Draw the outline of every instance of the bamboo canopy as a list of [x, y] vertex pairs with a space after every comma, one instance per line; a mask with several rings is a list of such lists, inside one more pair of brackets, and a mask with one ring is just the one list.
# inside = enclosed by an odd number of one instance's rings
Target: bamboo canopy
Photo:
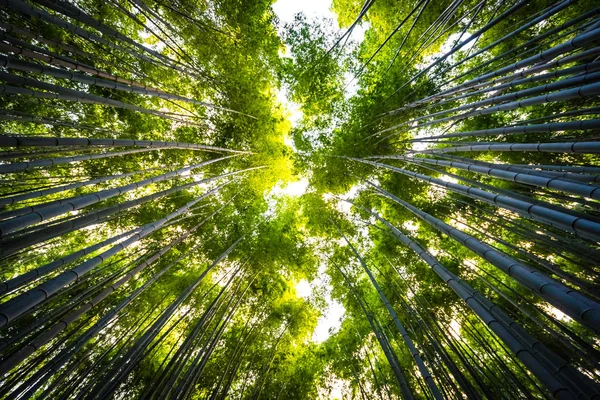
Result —
[[252, 2], [179, 0], [0, 0], [0, 377], [0, 399], [312, 399], [316, 398], [397, 399], [600, 399], [600, 6], [587, 0], [410, 0], [338, 0], [324, 4], [336, 19], [312, 17], [312, 2], [294, 5], [306, 12], [287, 17], [285, 1]]

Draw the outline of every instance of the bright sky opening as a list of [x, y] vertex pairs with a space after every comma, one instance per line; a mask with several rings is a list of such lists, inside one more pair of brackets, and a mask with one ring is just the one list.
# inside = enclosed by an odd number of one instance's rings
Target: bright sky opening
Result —
[[[303, 280], [299, 281], [296, 286], [296, 292], [298, 296], [307, 299], [312, 295], [313, 287], [324, 287], [325, 297], [327, 306], [319, 320], [313, 335], [312, 340], [317, 343], [325, 341], [340, 328], [345, 311], [342, 304], [332, 299], [330, 295], [332, 289], [330, 283], [318, 278], [310, 282]], [[337, 26], [337, 16], [331, 10], [331, 0], [278, 0], [272, 7], [280, 22], [278, 29], [282, 29], [285, 24], [293, 22], [295, 14], [303, 12], [310, 20], [328, 18], [334, 20], [334, 26]], [[279, 196], [300, 196], [306, 192], [309, 182], [304, 178], [298, 181], [289, 183], [285, 186], [277, 185], [271, 192], [269, 196], [274, 201]], [[299, 105], [289, 101], [287, 88], [283, 87], [278, 91], [278, 99], [288, 113], [288, 119], [294, 127], [301, 121], [303, 115]], [[364, 27], [358, 26], [354, 29], [351, 39], [359, 42], [363, 41], [365, 31], [369, 26], [366, 23]], [[292, 140], [288, 137], [284, 142], [295, 151]], [[357, 90], [354, 86], [348, 89], [351, 94]], [[340, 36], [345, 30], [338, 27], [338, 32]], [[281, 56], [289, 56], [287, 53]]]
[[327, 0], [279, 0], [271, 7], [279, 19], [281, 24], [290, 23], [294, 21], [294, 17], [297, 13], [302, 12], [309, 18], [313, 17], [336, 19], [336, 15], [330, 10], [331, 6], [331, 1]]
[[[323, 311], [323, 315], [319, 319], [311, 340], [316, 343], [320, 343], [326, 340], [339, 329], [345, 313], [345, 309], [342, 304], [332, 299], [330, 293], [332, 288], [330, 283], [318, 278], [310, 282], [304, 279], [299, 281], [296, 285], [296, 292], [297, 296], [306, 299], [310, 298], [314, 288], [320, 287], [324, 288], [324, 297], [328, 307]], [[319, 276], [324, 272], [320, 267]]]
[[[297, 13], [304, 13], [310, 20], [327, 18], [333, 20], [340, 36], [344, 33], [346, 29], [340, 29], [337, 23], [337, 17], [335, 13], [331, 11], [331, 0], [278, 0], [272, 7], [274, 12], [279, 20], [279, 30], [283, 33], [283, 27], [287, 24], [294, 23], [294, 18]], [[287, 118], [292, 124], [292, 126], [297, 125], [301, 120], [303, 115], [299, 104], [289, 101], [287, 88], [283, 86], [278, 90], [277, 97], [279, 102], [283, 104], [288, 114]], [[355, 26], [349, 39], [360, 43], [364, 38], [364, 34], [370, 25], [366, 22]], [[344, 74], [347, 86], [345, 94], [347, 98], [355, 94], [358, 89], [357, 83], [351, 74]], [[295, 150], [292, 141], [288, 140], [286, 144]], [[280, 56], [285, 57], [290, 55], [281, 51]]]
[[276, 185], [271, 192], [271, 196], [272, 195], [276, 197], [286, 196], [297, 197], [303, 195], [306, 191], [308, 187], [309, 183], [308, 179], [304, 178], [297, 181], [287, 183], [285, 186], [281, 186], [280, 184]]

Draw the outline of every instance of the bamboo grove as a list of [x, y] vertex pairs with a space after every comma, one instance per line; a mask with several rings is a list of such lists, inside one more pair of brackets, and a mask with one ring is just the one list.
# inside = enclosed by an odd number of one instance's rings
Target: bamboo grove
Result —
[[[600, 399], [600, 202], [600, 111], [600, 7], [593, 1], [333, 0], [339, 31], [332, 22], [298, 14], [292, 23], [279, 21], [271, 1], [119, 0], [3, 0], [0, 5], [0, 397], [7, 399], [172, 399], [412, 398]], [[282, 88], [301, 113], [292, 125], [276, 93]], [[333, 302], [344, 310], [324, 338], [315, 339], [319, 327], [330, 321]], [[300, 195], [285, 191], [300, 179], [307, 183]], [[309, 282], [310, 295], [299, 293], [299, 282]]]

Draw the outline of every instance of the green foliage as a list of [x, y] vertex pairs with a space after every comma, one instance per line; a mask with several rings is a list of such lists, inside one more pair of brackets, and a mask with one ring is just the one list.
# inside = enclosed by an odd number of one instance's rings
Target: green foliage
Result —
[[[176, 142], [144, 152], [58, 164], [59, 158], [124, 151], [132, 147], [99, 145], [6, 147], [0, 155], [0, 166], [53, 159], [45, 165], [2, 174], [0, 200], [44, 190], [44, 194], [5, 203], [0, 212], [0, 320], [0, 397], [73, 398], [264, 398], [283, 399], [342, 398], [402, 398], [405, 394], [402, 378], [416, 399], [432, 397], [416, 358], [405, 345], [409, 336], [443, 397], [495, 398], [548, 398], [547, 384], [493, 328], [521, 326], [537, 341], [526, 350], [536, 359], [551, 351], [552, 379], [570, 375], [597, 379], [600, 356], [596, 332], [547, 299], [514, 279], [514, 265], [522, 264], [589, 298], [593, 306], [598, 299], [598, 243], [566, 231], [554, 220], [490, 204], [468, 192], [451, 192], [432, 179], [475, 187], [534, 205], [598, 223], [598, 200], [548, 188], [456, 167], [435, 167], [414, 162], [415, 158], [489, 163], [597, 167], [597, 154], [504, 151], [496, 152], [420, 153], [463, 142], [534, 143], [598, 139], [586, 130], [455, 138], [424, 142], [430, 136], [528, 124], [597, 118], [598, 96], [543, 103], [480, 115], [463, 113], [490, 108], [470, 103], [564, 79], [554, 76], [520, 83], [484, 92], [462, 90], [445, 97], [443, 91], [568, 40], [594, 23], [593, 14], [568, 31], [551, 35], [537, 47], [536, 37], [594, 9], [591, 1], [579, 1], [480, 54], [476, 52], [556, 5], [546, 0], [532, 1], [444, 60], [442, 56], [514, 4], [471, 1], [332, 1], [337, 21], [296, 16], [293, 23], [279, 26], [270, 1], [219, 0], [210, 2], [149, 0], [64, 3], [60, 0], [30, 4], [72, 24], [72, 29], [20, 12], [10, 3], [1, 7], [3, 56], [73, 73], [106, 80], [104, 87], [9, 65], [3, 68], [0, 128], [6, 136], [125, 139]], [[506, 274], [488, 257], [480, 255], [376, 189], [382, 188], [451, 227], [471, 235], [470, 243], [485, 243], [515, 260]], [[377, 213], [440, 262], [437, 270], [373, 215]], [[236, 156], [161, 181], [138, 182], [231, 153]], [[88, 247], [143, 225], [152, 232], [129, 243], [125, 238], [89, 251]], [[10, 289], [15, 279], [86, 248], [83, 256], [59, 263]], [[364, 41], [343, 37], [335, 25], [349, 29], [365, 6], [370, 8], [354, 29], [364, 31]], [[70, 97], [54, 88], [11, 84], [10, 79], [26, 77], [73, 91]], [[481, 306], [497, 320], [483, 323], [472, 291], [477, 291], [497, 306]], [[281, 90], [302, 114], [292, 125], [287, 107], [276, 100]], [[428, 176], [424, 180], [365, 163], [361, 159]], [[284, 189], [305, 178], [309, 183], [304, 193], [288, 195]], [[325, 325], [333, 326], [324, 341], [315, 340], [315, 332]], [[109, 26], [147, 49], [107, 34]], [[469, 294], [466, 299], [440, 271], [440, 267]], [[370, 272], [390, 303], [385, 305], [366, 272]], [[215, 146], [210, 152], [191, 149], [185, 143]], [[400, 333], [389, 310], [393, 309], [407, 334]], [[76, 6], [97, 22], [69, 13]], [[580, 65], [579, 61], [549, 69], [553, 72]], [[311, 293], [300, 293], [299, 282], [309, 283]], [[497, 322], [500, 308], [512, 322]], [[179, 210], [182, 214], [165, 222], [161, 219]], [[12, 232], [10, 224], [30, 217]], [[79, 195], [90, 203], [74, 207]], [[105, 198], [99, 195], [112, 188], [120, 189]], [[116, 80], [129, 90], [109, 87]], [[79, 181], [83, 185], [50, 191]], [[594, 64], [595, 53], [581, 62]], [[29, 307], [29, 298], [43, 299]]]

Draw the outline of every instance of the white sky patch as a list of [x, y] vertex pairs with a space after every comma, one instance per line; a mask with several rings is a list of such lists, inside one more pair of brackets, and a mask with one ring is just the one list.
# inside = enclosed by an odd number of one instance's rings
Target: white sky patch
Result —
[[[307, 300], [313, 295], [313, 288], [318, 289], [319, 286], [323, 289], [325, 300], [327, 304], [327, 308], [323, 312], [322, 316], [318, 320], [317, 325], [313, 333], [312, 341], [316, 343], [321, 343], [328, 339], [331, 335], [339, 330], [345, 314], [345, 309], [342, 304], [332, 299], [330, 294], [332, 288], [328, 281], [318, 278], [310, 282], [304, 279], [299, 281], [295, 287], [297, 296]], [[323, 271], [318, 275], [322, 276]]]
[[282, 86], [277, 92], [277, 99], [284, 107], [286, 111], [287, 115], [287, 119], [291, 122], [293, 126], [297, 125], [303, 118], [303, 114], [300, 108], [300, 105], [294, 102], [288, 100], [288, 91], [286, 87]]
[[284, 144], [291, 148], [294, 152], [296, 151], [296, 147], [295, 146], [292, 138], [288, 135], [287, 134], [284, 138]]
[[410, 232], [414, 232], [418, 231], [419, 227], [419, 225], [414, 222], [416, 221], [410, 220], [403, 222], [402, 226], [404, 229]]
[[[416, 130], [415, 139], [426, 138], [433, 136], [437, 136], [446, 134], [451, 133], [461, 126], [458, 124], [453, 127], [453, 130], [446, 132], [446, 127], [432, 126], [427, 126]], [[411, 145], [411, 150], [416, 151], [420, 151], [435, 147], [439, 143], [431, 142], [412, 142]], [[411, 125], [416, 126], [417, 122]], [[409, 153], [408, 156], [412, 156]]]
[[[441, 53], [444, 54], [450, 51], [454, 45], [454, 42], [461, 36], [461, 32], [457, 32], [449, 36], [445, 43], [441, 46]], [[468, 43], [463, 46], [459, 51], [467, 51], [471, 49], [476, 43], [478, 39], [473, 39]], [[461, 37], [461, 44], [467, 39], [471, 37], [471, 33], [467, 32]]]
[[[285, 24], [293, 24], [296, 13], [303, 13], [311, 20], [321, 19], [325, 18], [333, 20], [334, 26], [337, 30], [336, 34], [336, 38], [340, 36], [345, 32], [347, 28], [341, 29], [337, 23], [337, 15], [331, 10], [332, 4], [331, 0], [277, 0], [272, 6], [273, 11], [279, 20], [278, 28], [281, 34]], [[278, 101], [287, 109], [290, 114], [288, 117], [293, 126], [297, 125], [303, 117], [299, 104], [287, 100], [288, 94], [286, 87], [282, 87], [277, 94]], [[348, 41], [360, 43], [364, 40], [365, 32], [370, 26], [369, 22], [364, 22], [354, 27]], [[350, 73], [344, 74], [344, 85], [346, 86], [345, 97], [348, 98], [356, 94], [359, 85]], [[280, 57], [290, 57], [290, 52], [287, 45], [285, 51], [279, 51]]]
[[[310, 19], [319, 18], [328, 18], [334, 21], [341, 34], [347, 29], [340, 29], [337, 23], [337, 15], [331, 10], [332, 4], [332, 0], [277, 0], [272, 8], [277, 17], [279, 18], [281, 27], [286, 23], [293, 23], [295, 14], [302, 12]], [[364, 38], [365, 31], [371, 26], [368, 22], [363, 22], [354, 28], [350, 39], [360, 43]]]
[[336, 377], [332, 379], [330, 383], [331, 391], [329, 395], [331, 399], [343, 399], [345, 393], [349, 393], [350, 389], [350, 385], [349, 381], [340, 379]]
[[301, 178], [300, 180], [287, 183], [284, 187], [282, 181], [278, 182], [265, 197], [269, 208], [263, 213], [263, 217], [268, 218], [274, 215], [276, 208], [278, 199], [284, 196], [297, 197], [301, 196], [306, 193], [309, 185], [309, 182], [307, 178]]
[[[432, 144], [433, 143], [424, 142], [413, 142], [411, 145], [411, 150], [416, 151], [421, 151], [426, 150], [432, 147], [433, 147]], [[438, 143], [434, 143], [433, 144], [437, 144]]]
[[[324, 309], [319, 307], [322, 314], [318, 321], [312, 336], [313, 343], [321, 343], [327, 340], [333, 334], [338, 331], [345, 316], [345, 307], [339, 302], [334, 300], [331, 296], [332, 287], [329, 276], [326, 271], [326, 265], [327, 255], [316, 249], [322, 261], [319, 266], [317, 277], [311, 281], [304, 279], [297, 282], [295, 287], [297, 296], [310, 301], [310, 297], [322, 295], [326, 305]], [[313, 246], [320, 247], [317, 241]]]
[[279, 19], [282, 25], [286, 23], [290, 23], [294, 21], [295, 14], [302, 12], [308, 17], [330, 18], [336, 20], [336, 15], [330, 10], [331, 6], [331, 0], [278, 0], [273, 4], [272, 9]]
[[437, 257], [440, 252], [439, 248], [435, 247], [428, 247], [427, 250], [432, 256]]
[[468, 231], [471, 229], [461, 221], [455, 218], [453, 218], [449, 223], [457, 229], [464, 231]]
[[567, 322], [571, 320], [571, 318], [560, 310], [553, 306], [549, 304], [544, 304], [546, 305], [542, 305], [542, 308], [549, 314], [560, 321], [565, 322]]
[[354, 75], [350, 72], [346, 72], [345, 74], [344, 72], [344, 85], [345, 87], [344, 96], [346, 100], [356, 95], [358, 91], [359, 87], [358, 83], [358, 79], [354, 79]]
[[[163, 41], [159, 39], [156, 43], [152, 44], [144, 41], [143, 45], [154, 50], [158, 52], [162, 52], [166, 46], [166, 45]], [[142, 39], [145, 41], [149, 38], [155, 36], [145, 28], [138, 31]], [[158, 31], [157, 26], [150, 21], [149, 20], [150, 24], [149, 28], [155, 30], [153, 31]], [[134, 14], [137, 14], [137, 11], [134, 7]]]
[[326, 340], [339, 329], [345, 313], [345, 309], [342, 304], [332, 299], [328, 293], [324, 296], [328, 306], [323, 315], [319, 319], [312, 338], [313, 342], [320, 343]]
[[211, 281], [214, 283], [218, 283], [222, 287], [227, 283], [229, 275], [237, 268], [239, 267], [239, 265], [225, 262], [221, 266], [221, 268], [216, 269], [211, 276]]
[[[204, 172], [202, 172], [192, 175], [191, 176], [194, 181], [197, 182], [204, 179]], [[206, 188], [206, 184], [205, 184], [200, 185], [204, 188], [205, 186]]]
[[457, 184], [458, 182], [458, 180], [452, 177], [446, 175], [442, 175], [438, 178], [446, 182], [453, 183], [453, 184]]
[[297, 283], [295, 287], [297, 296], [306, 299], [312, 294], [312, 289], [308, 281], [304, 279], [302, 279]]
[[456, 319], [452, 319], [450, 323], [451, 330], [450, 334], [456, 339], [459, 340], [461, 340], [460, 329], [461, 331], [461, 324]]
[[[423, 58], [422, 62], [415, 66], [419, 69], [423, 69], [430, 65], [435, 60], [441, 57], [447, 53], [452, 49], [454, 45], [456, 40], [460, 38], [461, 32], [457, 32], [449, 36], [439, 49], [441, 50]], [[473, 39], [468, 43], [463, 46], [459, 51], [466, 52], [468, 51], [476, 44], [477, 40]], [[471, 36], [471, 35], [468, 31], [462, 36], [461, 43]], [[448, 62], [453, 63], [455, 54], [447, 58]]]
[[[322, 198], [326, 201], [334, 201], [337, 210], [349, 216], [351, 215], [351, 208], [353, 207], [349, 202], [340, 201], [334, 197], [331, 193], [325, 193]], [[347, 200], [355, 198], [359, 191], [365, 188], [365, 184], [358, 184], [351, 187], [349, 191], [342, 195], [337, 196], [340, 198]]]
[[307, 178], [303, 178], [293, 182], [289, 182], [286, 186], [282, 186], [279, 184], [274, 187], [271, 192], [271, 195], [278, 197], [285, 196], [298, 197], [304, 194], [308, 188], [309, 182]]
[[370, 28], [371, 24], [368, 22], [364, 21], [359, 24], [354, 28], [352, 33], [350, 37], [351, 39], [356, 41], [360, 43], [364, 40], [365, 32]]

